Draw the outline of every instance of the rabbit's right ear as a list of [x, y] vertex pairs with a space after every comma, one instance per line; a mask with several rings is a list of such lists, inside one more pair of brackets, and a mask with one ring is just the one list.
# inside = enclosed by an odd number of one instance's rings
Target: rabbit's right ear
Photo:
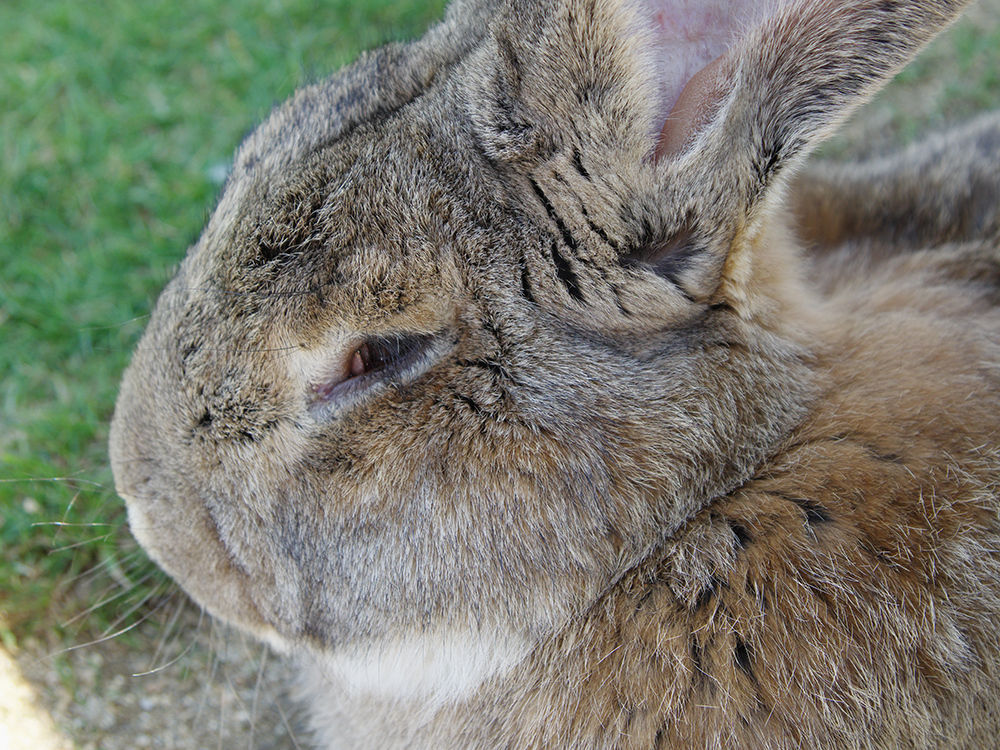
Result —
[[798, 163], [938, 33], [968, 4], [961, 0], [673, 0], [551, 0], [547, 3], [513, 0], [495, 15], [470, 99], [470, 116], [483, 151], [494, 161], [528, 178], [550, 215], [557, 214], [562, 225], [593, 229], [622, 262], [645, 264], [676, 283], [692, 300], [734, 303], [749, 296], [753, 249], [767, 216], [766, 206]]

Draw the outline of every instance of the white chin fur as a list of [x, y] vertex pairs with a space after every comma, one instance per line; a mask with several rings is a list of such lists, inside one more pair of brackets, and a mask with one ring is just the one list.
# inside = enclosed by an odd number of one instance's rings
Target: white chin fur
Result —
[[528, 641], [516, 636], [480, 632], [456, 634], [423, 634], [411, 636], [365, 650], [333, 655], [312, 654], [306, 658], [308, 681], [319, 680], [352, 698], [371, 698], [387, 702], [420, 703], [425, 710], [434, 711], [448, 704], [461, 702], [471, 697], [485, 681], [504, 674], [526, 658], [532, 646]]

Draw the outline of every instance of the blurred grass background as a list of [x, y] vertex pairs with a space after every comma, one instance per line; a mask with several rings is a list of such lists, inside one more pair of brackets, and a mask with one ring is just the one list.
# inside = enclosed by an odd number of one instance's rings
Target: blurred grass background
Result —
[[[0, 6], [0, 465], [0, 640], [11, 649], [23, 638], [44, 635], [44, 642], [89, 638], [113, 625], [127, 604], [121, 599], [74, 620], [107, 589], [150, 591], [159, 580], [142, 581], [125, 524], [124, 508], [114, 494], [106, 456], [107, 431], [119, 378], [153, 301], [205, 221], [239, 138], [296, 87], [332, 71], [364, 49], [389, 39], [413, 36], [441, 14], [443, 0], [197, 0], [92, 0], [5, 0]], [[1000, 103], [1000, 0], [987, 0], [895, 83], [826, 153], [869, 150]]]

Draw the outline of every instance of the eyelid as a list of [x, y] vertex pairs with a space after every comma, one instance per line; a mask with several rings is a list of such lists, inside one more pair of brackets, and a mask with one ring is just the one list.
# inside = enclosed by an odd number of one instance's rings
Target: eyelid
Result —
[[[329, 374], [310, 385], [308, 391], [308, 408], [313, 417], [320, 421], [334, 419], [367, 397], [383, 392], [390, 385], [409, 381], [424, 373], [440, 357], [443, 338], [435, 334], [391, 334], [369, 337], [353, 343], [344, 352]], [[384, 366], [352, 377], [352, 359], [363, 346], [373, 347], [379, 352]]]

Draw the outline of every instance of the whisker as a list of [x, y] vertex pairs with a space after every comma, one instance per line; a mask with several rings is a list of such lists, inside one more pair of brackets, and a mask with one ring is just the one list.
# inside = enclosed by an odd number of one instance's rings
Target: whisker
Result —
[[[162, 583], [149, 591], [144, 593], [134, 605], [115, 620], [105, 631], [106, 634], [111, 631], [160, 594], [164, 590], [170, 587], [171, 583]], [[147, 619], [155, 612], [156, 612], [169, 601], [170, 596], [156, 605], [151, 612], [142, 617], [136, 624], [118, 633], [126, 632]]]
[[151, 312], [146, 314], [124, 319], [117, 323], [113, 324], [98, 326], [90, 326], [80, 327], [76, 330], [90, 332], [114, 331], [124, 327], [130, 324], [146, 321], [151, 317]]
[[108, 534], [100, 535], [70, 544], [59, 547], [52, 548], [48, 553], [51, 554], [67, 551], [87, 546], [100, 541], [106, 541], [114, 534], [110, 532]]
[[[63, 624], [70, 625], [100, 609], [110, 603], [129, 595], [136, 587], [140, 587], [149, 580], [156, 578], [157, 572], [154, 568], [147, 575], [132, 585], [131, 589], [124, 590], [100, 600], [85, 609], [68, 620]], [[159, 593], [159, 591], [173, 585], [169, 582], [163, 582], [150, 591], [144, 591], [138, 604], [117, 620], [109, 627], [114, 628], [126, 617], [133, 613], [140, 607]], [[103, 591], [102, 595], [114, 587], [109, 586]]]
[[[284, 346], [280, 347], [239, 348], [231, 347], [199, 347], [197, 351], [202, 351], [214, 353], [233, 354], [282, 353], [299, 351], [301, 347], [295, 346]], [[133, 350], [137, 353], [176, 352], [178, 347], [137, 347]]]
[[262, 685], [265, 669], [270, 651], [266, 644], [261, 650], [260, 663], [257, 674], [257, 678], [254, 689], [253, 698], [250, 715], [250, 728], [248, 742], [248, 750], [253, 750], [254, 738], [254, 734], [256, 727], [256, 721], [258, 702]]
[[[177, 607], [166, 627], [163, 638], [161, 638], [150, 662], [152, 665], [166, 649], [166, 643], [167, 633], [174, 628], [181, 614], [187, 607], [189, 603], [185, 598], [179, 598]], [[179, 661], [192, 651], [196, 644], [196, 640], [192, 638], [184, 650], [171, 660], [143, 672], [135, 673], [132, 677], [137, 677], [149, 675], [165, 670]], [[199, 628], [201, 624], [201, 619], [204, 615], [203, 609], [199, 619]], [[179, 640], [179, 634], [176, 634], [172, 642]]]
[[288, 717], [282, 706], [280, 701], [276, 701], [275, 706], [277, 710], [290, 739], [297, 750], [303, 750], [296, 738], [296, 734], [292, 727]]
[[122, 529], [124, 524], [116, 524], [99, 522], [73, 523], [62, 521], [41, 521], [31, 523], [32, 528], [43, 527], [70, 528], [83, 528], [104, 527], [116, 529]]
[[225, 681], [230, 693], [240, 709], [247, 713], [247, 707], [240, 695], [236, 685], [233, 681], [229, 670], [223, 667], [222, 671]]
[[209, 695], [219, 664], [218, 649], [213, 646], [216, 639], [216, 622], [210, 618], [209, 623], [210, 630], [209, 635], [208, 647], [211, 654], [210, 668], [205, 683], [203, 691], [203, 697], [196, 716], [196, 721], [200, 720], [203, 711], [209, 703]]
[[108, 486], [96, 481], [70, 476], [68, 477], [31, 477], [9, 478], [0, 478], [0, 484], [31, 483], [63, 483], [70, 484], [77, 483], [89, 486], [99, 490], [110, 490]]
[[[90, 579], [95, 579], [100, 575], [107, 574], [119, 586], [124, 589], [123, 594], [128, 592], [136, 585], [122, 569], [121, 563], [130, 564], [136, 560], [146, 561], [155, 571], [155, 565], [149, 561], [140, 549], [135, 549], [127, 554], [123, 559], [119, 560], [118, 556], [114, 554], [108, 556], [99, 562], [64, 580], [67, 586]], [[112, 586], [108, 586], [101, 595], [111, 590]]]
[[[84, 643], [72, 645], [61, 650], [49, 654], [44, 658], [48, 659], [71, 652], [91, 647], [114, 639], [134, 629], [148, 620], [163, 606], [163, 602], [155, 607], [135, 622], [119, 630]], [[146, 597], [144, 601], [148, 601], [150, 597]], [[122, 617], [117, 622], [121, 622]]]

